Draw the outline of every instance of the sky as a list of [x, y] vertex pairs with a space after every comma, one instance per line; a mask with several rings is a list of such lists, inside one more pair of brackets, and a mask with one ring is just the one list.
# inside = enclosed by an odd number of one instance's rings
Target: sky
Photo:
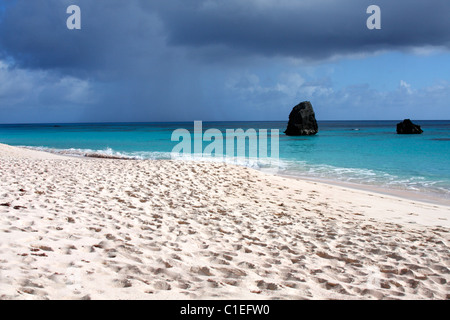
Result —
[[[450, 0], [434, 0], [217, 0], [0, 0], [0, 123], [146, 122], [169, 121], [239, 121], [286, 120], [293, 107], [301, 101], [311, 101], [318, 120], [349, 120], [450, 119]], [[69, 5], [79, 5], [81, 12], [81, 29], [69, 30], [65, 24], [70, 15], [66, 11]], [[379, 6], [381, 13], [381, 29], [368, 29], [366, 23], [371, 14], [365, 11], [372, 4]]]

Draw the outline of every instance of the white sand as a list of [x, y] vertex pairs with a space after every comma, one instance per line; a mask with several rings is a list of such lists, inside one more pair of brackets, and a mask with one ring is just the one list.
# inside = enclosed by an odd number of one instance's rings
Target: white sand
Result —
[[296, 180], [266, 174], [246, 168], [216, 163], [198, 163], [166, 161], [127, 161], [121, 160], [70, 158], [0, 145], [0, 299], [331, 299], [450, 299], [450, 257], [449, 253], [450, 207], [409, 200], [309, 181]]

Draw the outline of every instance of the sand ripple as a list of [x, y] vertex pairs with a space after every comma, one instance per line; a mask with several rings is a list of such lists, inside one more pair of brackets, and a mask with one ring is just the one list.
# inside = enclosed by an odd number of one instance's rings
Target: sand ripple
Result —
[[193, 163], [177, 161], [129, 161], [98, 159], [36, 159], [0, 156], [0, 299], [319, 299], [448, 299], [450, 295], [450, 273], [448, 207], [433, 205], [315, 183], [270, 176], [250, 169], [215, 163]]

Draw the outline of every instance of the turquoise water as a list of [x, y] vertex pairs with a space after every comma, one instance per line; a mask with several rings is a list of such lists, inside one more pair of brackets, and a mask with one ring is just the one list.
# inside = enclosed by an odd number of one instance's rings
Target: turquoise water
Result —
[[[287, 123], [283, 122], [203, 122], [203, 131], [212, 128], [218, 129], [225, 135], [226, 129], [255, 129], [257, 133], [261, 129], [279, 129], [279, 159], [275, 161], [254, 161], [250, 159], [238, 159], [239, 164], [268, 170], [272, 169], [278, 173], [304, 177], [321, 178], [393, 189], [424, 192], [450, 199], [450, 121], [413, 121], [421, 126], [424, 131], [423, 135], [397, 135], [395, 131], [397, 121], [353, 121], [319, 122], [319, 132], [316, 136], [306, 137], [288, 137], [283, 134]], [[171, 141], [172, 132], [176, 129], [183, 128], [193, 133], [194, 123], [92, 124], [0, 125], [0, 142], [17, 146], [25, 146], [54, 152], [81, 156], [87, 154], [98, 154], [145, 159], [169, 159], [173, 157], [172, 150], [179, 141]], [[210, 157], [202, 158], [206, 160], [223, 161], [222, 157]], [[204, 149], [210, 142], [203, 142]], [[270, 138], [268, 144], [270, 154]]]

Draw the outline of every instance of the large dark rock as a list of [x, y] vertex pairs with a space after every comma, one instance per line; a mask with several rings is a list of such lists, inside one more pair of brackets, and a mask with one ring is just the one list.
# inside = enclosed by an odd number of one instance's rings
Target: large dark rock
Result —
[[419, 134], [423, 133], [423, 131], [419, 125], [416, 125], [412, 123], [410, 119], [405, 119], [405, 120], [397, 124], [397, 134]]
[[287, 128], [284, 133], [289, 136], [310, 135], [315, 135], [318, 131], [318, 127], [313, 108], [309, 101], [304, 101], [295, 106], [291, 112], [289, 116], [289, 120]]

